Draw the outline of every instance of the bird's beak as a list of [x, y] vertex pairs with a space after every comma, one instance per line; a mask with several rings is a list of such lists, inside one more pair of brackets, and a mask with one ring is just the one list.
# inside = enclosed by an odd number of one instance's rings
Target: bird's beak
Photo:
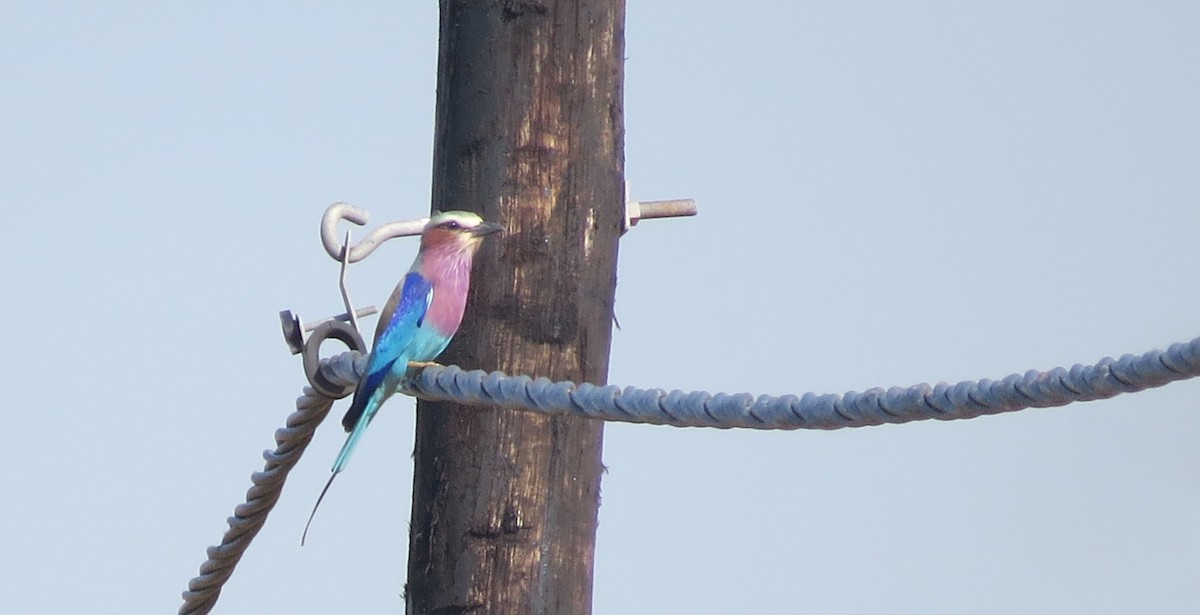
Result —
[[502, 225], [496, 223], [484, 221], [470, 231], [472, 235], [479, 237], [506, 230]]

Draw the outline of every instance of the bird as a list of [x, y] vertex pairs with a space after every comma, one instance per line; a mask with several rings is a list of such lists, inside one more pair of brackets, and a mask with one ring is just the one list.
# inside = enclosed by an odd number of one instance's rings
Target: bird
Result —
[[331, 476], [317, 499], [301, 539], [302, 546], [315, 513], [333, 481], [345, 468], [358, 442], [383, 403], [395, 393], [404, 379], [410, 363], [429, 363], [444, 351], [461, 323], [466, 303], [473, 260], [485, 237], [504, 230], [500, 224], [483, 220], [478, 214], [465, 211], [434, 212], [422, 230], [419, 251], [410, 269], [397, 285], [380, 315], [366, 369], [356, 387], [352, 403], [342, 420], [342, 425], [349, 434], [331, 469]]

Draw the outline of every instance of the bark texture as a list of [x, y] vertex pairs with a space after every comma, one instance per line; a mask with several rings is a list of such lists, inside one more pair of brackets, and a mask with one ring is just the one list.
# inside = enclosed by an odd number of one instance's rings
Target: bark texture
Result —
[[[467, 209], [508, 227], [504, 236], [489, 239], [477, 258], [464, 326], [440, 361], [465, 367], [597, 383], [607, 380], [618, 246], [624, 206], [622, 97], [624, 2], [593, 0], [499, 1], [441, 0], [432, 206], [440, 210]], [[407, 600], [408, 613], [590, 613], [593, 557], [600, 492], [602, 422], [441, 403], [419, 402]]]

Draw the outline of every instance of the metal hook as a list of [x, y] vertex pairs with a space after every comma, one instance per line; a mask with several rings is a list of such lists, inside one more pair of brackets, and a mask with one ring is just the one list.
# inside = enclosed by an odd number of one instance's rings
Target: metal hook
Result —
[[429, 219], [425, 218], [387, 223], [377, 228], [354, 246], [349, 246], [348, 241], [344, 244], [338, 242], [337, 229], [337, 222], [343, 219], [360, 226], [365, 225], [369, 218], [369, 212], [362, 208], [343, 202], [337, 202], [328, 207], [322, 217], [320, 234], [324, 248], [330, 257], [340, 262], [355, 263], [363, 259], [370, 254], [382, 243], [395, 237], [419, 235]]
[[[279, 313], [286, 344], [294, 355], [305, 351], [306, 372], [308, 368], [307, 364], [309, 360], [308, 351], [314, 339], [319, 338], [315, 333], [306, 344], [304, 333], [320, 329], [324, 331], [330, 328], [325, 325], [339, 325], [349, 329], [358, 340], [357, 346], [353, 345], [343, 337], [333, 336], [345, 342], [354, 350], [360, 350], [364, 347], [361, 336], [358, 332], [358, 318], [375, 314], [377, 310], [374, 305], [356, 310], [353, 308], [346, 283], [346, 274], [348, 263], [347, 252], [343, 247], [339, 277], [339, 287], [346, 312], [336, 316], [311, 323], [302, 323], [299, 317], [288, 310]], [[347, 231], [343, 245], [348, 247], [351, 233]], [[311, 384], [320, 391], [320, 386], [309, 377]], [[322, 340], [315, 342], [318, 348]]]
[[[320, 346], [329, 338], [343, 342], [350, 350], [363, 354], [367, 352], [365, 343], [358, 329], [358, 316], [376, 313], [374, 305], [357, 311], [353, 309], [345, 281], [348, 249], [343, 248], [339, 278], [339, 285], [346, 312], [338, 316], [302, 326], [299, 318], [288, 311], [280, 313], [285, 338], [293, 354], [302, 353], [302, 361], [306, 377], [314, 391], [332, 399], [339, 399], [348, 395], [353, 391], [353, 387], [340, 386], [324, 377], [320, 371]], [[346, 231], [344, 246], [349, 246], [350, 232]], [[303, 331], [314, 331], [306, 341], [303, 337]]]
[[[356, 332], [359, 329], [357, 316], [356, 312], [353, 308], [346, 283], [346, 273], [349, 262], [348, 260], [350, 240], [351, 233], [347, 230], [343, 244], [341, 264], [339, 272], [339, 288], [350, 324]], [[375, 307], [371, 306], [373, 313]]]

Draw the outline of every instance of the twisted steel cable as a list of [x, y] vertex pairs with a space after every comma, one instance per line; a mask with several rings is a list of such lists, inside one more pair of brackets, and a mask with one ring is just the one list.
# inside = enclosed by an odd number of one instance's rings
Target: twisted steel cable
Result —
[[[466, 371], [454, 366], [428, 366], [412, 372], [406, 391], [420, 398], [476, 405], [491, 405], [554, 414], [568, 414], [602, 420], [693, 427], [772, 429], [837, 429], [932, 419], [951, 420], [1109, 398], [1124, 393], [1140, 391], [1200, 375], [1200, 337], [1189, 342], [1173, 344], [1165, 351], [1153, 350], [1138, 356], [1106, 357], [1094, 364], [1016, 374], [1000, 379], [879, 388], [842, 394], [764, 395], [671, 391], [550, 381], [544, 378], [510, 377], [500, 372]], [[253, 474], [245, 503], [236, 508], [220, 546], [210, 547], [199, 575], [189, 583], [179, 615], [204, 615], [212, 609], [224, 584], [277, 501], [287, 475], [303, 453], [317, 426], [329, 411], [334, 399], [307, 386], [285, 426], [276, 432], [277, 449], [264, 452], [264, 470]], [[348, 352], [320, 361], [320, 382], [350, 390], [357, 382], [365, 361], [359, 352]]]
[[[245, 502], [235, 508], [234, 515], [226, 519], [229, 527], [220, 544], [206, 549], [207, 560], [200, 566], [199, 574], [188, 583], [188, 590], [182, 594], [184, 602], [179, 611], [179, 615], [203, 615], [209, 613], [215, 605], [222, 588], [253, 539], [262, 528], [268, 515], [278, 500], [288, 474], [298, 461], [312, 438], [314, 431], [330, 410], [334, 399], [317, 392], [311, 387], [305, 387], [303, 395], [296, 400], [296, 411], [287, 417], [285, 427], [275, 432], [276, 449], [263, 452], [265, 463], [263, 471], [251, 474], [252, 487], [247, 490]], [[355, 369], [357, 353], [344, 353], [322, 363], [322, 374], [335, 384], [351, 387], [358, 381], [358, 373]]]
[[1174, 344], [1165, 351], [1153, 350], [1139, 356], [1105, 357], [1095, 364], [1013, 374], [1002, 379], [914, 385], [909, 387], [873, 388], [860, 392], [852, 391], [842, 394], [764, 395], [692, 392], [556, 382], [543, 378], [511, 377], [499, 372], [465, 371], [457, 367], [428, 366], [415, 374], [407, 386], [413, 395], [426, 399], [499, 406], [546, 413], [563, 413], [602, 420], [690, 427], [773, 429], [836, 429], [933, 419], [951, 420], [1109, 398], [1124, 393], [1140, 391], [1200, 375], [1200, 337], [1189, 342]]

